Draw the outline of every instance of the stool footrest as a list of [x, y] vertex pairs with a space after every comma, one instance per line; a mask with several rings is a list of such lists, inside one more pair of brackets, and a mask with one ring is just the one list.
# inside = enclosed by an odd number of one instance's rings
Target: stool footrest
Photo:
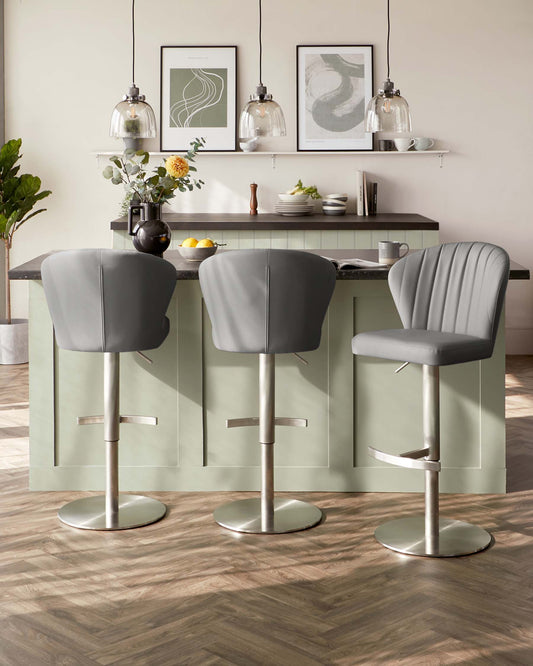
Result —
[[[226, 427], [230, 428], [252, 426], [259, 426], [259, 417], [248, 417], [244, 418], [226, 419]], [[275, 417], [274, 421], [275, 425], [299, 427], [308, 427], [308, 420], [303, 418], [281, 417]]]
[[[120, 423], [129, 423], [149, 425], [158, 425], [158, 417], [125, 415], [119, 417]], [[84, 417], [77, 417], [77, 425], [104, 424], [104, 416], [86, 416]]]
[[369, 454], [378, 460], [397, 466], [408, 468], [439, 472], [441, 469], [441, 465], [440, 461], [419, 460], [430, 453], [428, 448], [420, 449], [397, 455], [386, 453], [372, 447], [368, 447]]

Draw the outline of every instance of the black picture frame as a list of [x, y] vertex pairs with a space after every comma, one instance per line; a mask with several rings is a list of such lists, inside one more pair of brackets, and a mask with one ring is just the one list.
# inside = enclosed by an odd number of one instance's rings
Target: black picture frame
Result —
[[160, 152], [171, 152], [186, 151], [191, 141], [197, 137], [204, 137], [206, 141], [203, 151], [224, 152], [236, 151], [237, 145], [237, 46], [199, 46], [172, 46], [162, 45], [161, 50], [160, 87]]
[[364, 116], [366, 108], [373, 95], [373, 45], [297, 45], [296, 50], [297, 74], [297, 150], [302, 152], [311, 151], [345, 152], [358, 151], [372, 151], [374, 147], [374, 138], [372, 133], [364, 131]]

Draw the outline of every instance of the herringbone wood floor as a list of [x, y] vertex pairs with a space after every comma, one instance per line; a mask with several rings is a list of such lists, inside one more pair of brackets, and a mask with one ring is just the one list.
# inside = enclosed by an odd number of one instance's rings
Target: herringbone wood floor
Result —
[[12, 666], [71, 665], [162, 666], [299, 666], [377, 664], [433, 665], [448, 664], [533, 665], [533, 357], [510, 357], [508, 375], [509, 493], [504, 496], [443, 496], [443, 514], [481, 524], [493, 532], [496, 544], [482, 554], [449, 560], [404, 557], [378, 546], [372, 532], [383, 519], [421, 509], [421, 495], [314, 493], [310, 498], [327, 512], [327, 521], [310, 531], [281, 536], [237, 536], [216, 526], [211, 517], [212, 509], [237, 493], [151, 493], [169, 505], [169, 515], [157, 524], [137, 530], [109, 533], [79, 531], [60, 524], [54, 514], [59, 506], [82, 493], [27, 491], [27, 370], [25, 366], [0, 367], [0, 567], [0, 664]]

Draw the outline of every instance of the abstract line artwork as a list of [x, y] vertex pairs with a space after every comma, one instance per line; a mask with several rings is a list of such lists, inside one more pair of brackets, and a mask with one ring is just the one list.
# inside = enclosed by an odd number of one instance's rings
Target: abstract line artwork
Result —
[[236, 151], [236, 116], [237, 112], [236, 93], [237, 67], [236, 46], [183, 46], [161, 46], [161, 151], [187, 150], [191, 141], [197, 137], [202, 137], [206, 140], [204, 151]]
[[180, 69], [172, 68], [170, 72], [170, 94], [169, 123], [170, 127], [225, 127], [227, 123], [227, 69]]
[[371, 47], [308, 47], [298, 46], [298, 150], [367, 150], [372, 148], [372, 135], [364, 132], [364, 120], [365, 110], [372, 91], [372, 76]]
[[328, 132], [344, 132], [356, 129], [362, 135], [362, 124], [364, 119], [365, 105], [363, 84], [364, 72], [363, 55], [347, 56], [352, 60], [335, 54], [307, 55], [305, 68], [306, 84], [306, 109], [315, 124], [308, 136], [315, 136], [319, 137], [323, 134], [320, 130]]

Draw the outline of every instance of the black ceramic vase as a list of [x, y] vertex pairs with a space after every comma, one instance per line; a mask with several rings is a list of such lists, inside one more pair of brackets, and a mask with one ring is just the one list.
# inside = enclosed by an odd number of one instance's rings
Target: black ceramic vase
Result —
[[[161, 204], [153, 203], [140, 203], [136, 204], [131, 204], [128, 213], [128, 232], [133, 238], [133, 244], [136, 250], [162, 257], [164, 251], [168, 248], [171, 238], [171, 232], [169, 226], [161, 218]], [[137, 212], [140, 216], [139, 222], [134, 226], [133, 223], [133, 214]]]

